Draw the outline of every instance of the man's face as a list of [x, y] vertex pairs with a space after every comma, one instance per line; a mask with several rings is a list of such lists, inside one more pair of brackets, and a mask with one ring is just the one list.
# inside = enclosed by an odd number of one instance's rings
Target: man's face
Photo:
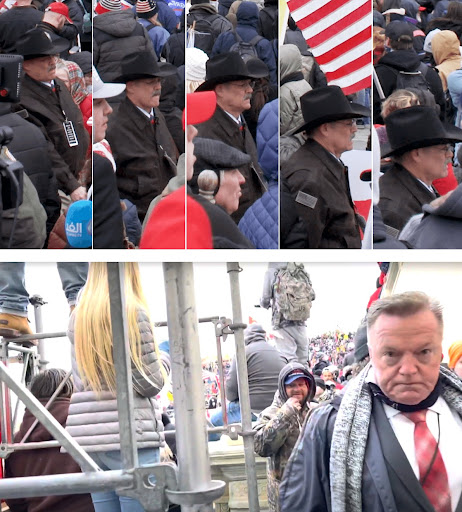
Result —
[[334, 379], [332, 372], [328, 371], [324, 372], [323, 370], [321, 378], [322, 376], [322, 378], [325, 382], [329, 381], [333, 381]]
[[23, 64], [23, 67], [26, 74], [33, 79], [42, 82], [49, 82], [56, 77], [56, 68], [57, 56], [51, 55], [49, 56], [43, 56], [31, 59], [25, 60]]
[[127, 97], [137, 106], [149, 112], [154, 108], [158, 107], [159, 105], [161, 90], [161, 78], [144, 78], [128, 82], [126, 88]]
[[354, 119], [347, 119], [328, 123], [329, 129], [329, 138], [332, 144], [331, 149], [332, 153], [339, 157], [342, 153], [353, 149], [353, 140], [354, 136], [357, 131], [356, 123]]
[[387, 397], [396, 402], [408, 405], [415, 405], [427, 398], [436, 385], [439, 375], [439, 369], [442, 358], [442, 329], [433, 313], [428, 309], [404, 318], [384, 314], [380, 315], [368, 333], [370, 358], [376, 374], [377, 383]]
[[242, 194], [241, 189], [241, 185], [245, 183], [245, 178], [238, 169], [227, 171], [225, 171], [220, 181], [220, 186], [215, 198], [216, 203], [223, 207], [229, 214], [235, 213], [239, 206], [239, 199]]
[[194, 147], [193, 138], [197, 135], [198, 131], [193, 125], [187, 125], [186, 131], [187, 137], [187, 146], [186, 173], [187, 181], [191, 180], [193, 176], [194, 168], [194, 164], [196, 160], [196, 156], [194, 154]]
[[294, 397], [301, 403], [305, 402], [308, 396], [309, 388], [307, 379], [302, 377], [297, 379], [289, 384], [285, 385], [285, 389], [287, 394], [289, 398]]
[[112, 109], [108, 103], [105, 99], [93, 99], [93, 124], [92, 129], [93, 139], [93, 143], [99, 142], [105, 138], [108, 120], [109, 115], [112, 113]]
[[419, 149], [421, 155], [419, 164], [423, 176], [427, 177], [429, 182], [433, 181], [435, 179], [446, 177], [448, 172], [448, 164], [452, 161], [453, 155], [453, 149], [451, 145], [447, 144], [441, 144], [437, 145]]
[[216, 87], [217, 101], [218, 105], [226, 111], [236, 116], [239, 115], [246, 110], [250, 109], [251, 105], [251, 99], [255, 82], [248, 79], [233, 81], [224, 84], [220, 84]]

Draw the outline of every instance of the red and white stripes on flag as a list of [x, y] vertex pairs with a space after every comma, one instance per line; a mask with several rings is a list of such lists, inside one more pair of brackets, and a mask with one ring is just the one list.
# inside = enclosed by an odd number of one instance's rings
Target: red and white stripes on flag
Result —
[[301, 30], [317, 61], [326, 75], [329, 85], [339, 85], [345, 94], [350, 94], [371, 86], [372, 62], [371, 38], [372, 32], [372, 9], [370, 0], [286, 0], [293, 19]]

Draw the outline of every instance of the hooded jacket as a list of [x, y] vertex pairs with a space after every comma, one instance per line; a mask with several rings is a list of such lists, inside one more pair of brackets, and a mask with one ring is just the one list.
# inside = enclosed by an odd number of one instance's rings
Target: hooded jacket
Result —
[[441, 206], [437, 207], [427, 204], [423, 206], [424, 216], [415, 232], [415, 243], [414, 248], [423, 249], [462, 249], [462, 184], [460, 184], [452, 193]]
[[125, 56], [131, 55], [139, 52], [148, 51], [152, 52], [154, 60], [158, 60], [154, 50], [152, 42], [146, 30], [141, 24], [136, 21], [134, 12], [131, 9], [125, 10], [106, 12], [95, 17], [93, 21], [93, 64], [98, 70], [99, 75], [104, 82], [115, 82], [122, 74], [121, 62]]
[[[375, 69], [386, 99], [396, 88], [396, 84], [399, 71], [412, 72], [417, 71], [421, 63], [419, 56], [414, 50], [396, 50], [386, 54], [381, 58], [375, 68]], [[436, 103], [440, 105], [441, 111], [440, 119], [444, 119], [445, 101], [444, 93], [441, 81], [436, 70], [430, 67], [426, 70], [425, 80], [427, 81], [430, 91], [434, 95]], [[381, 116], [381, 101], [374, 83], [374, 97], [373, 107], [374, 123], [384, 124]]]
[[[254, 437], [254, 451], [263, 457], [269, 457], [267, 471], [269, 508], [271, 512], [279, 511], [279, 485], [287, 463], [298, 438], [306, 417], [310, 409], [310, 403], [314, 396], [316, 388], [315, 379], [305, 366], [296, 362], [291, 362], [283, 367], [278, 377], [278, 389], [275, 393], [273, 403], [259, 415], [257, 423], [253, 429], [256, 433]], [[284, 383], [287, 376], [295, 369], [301, 370], [308, 380], [308, 395], [300, 411], [287, 403], [288, 397]]]
[[432, 40], [432, 52], [442, 83], [444, 91], [448, 89], [447, 80], [449, 74], [461, 68], [462, 62], [460, 50], [460, 43], [458, 37], [453, 31], [447, 30], [443, 30], [435, 35]]
[[[257, 29], [259, 16], [259, 12], [257, 4], [251, 1], [243, 1], [239, 7], [237, 13], [237, 23], [236, 32], [242, 38], [244, 42], [249, 42], [258, 35]], [[268, 67], [271, 84], [277, 85], [276, 70], [277, 64], [271, 43], [266, 39], [263, 38], [255, 45], [258, 56]], [[214, 44], [211, 57], [223, 53], [228, 52], [232, 46], [237, 42], [233, 32], [226, 32], [219, 35]]]
[[[60, 447], [47, 448], [13, 452], [5, 461], [5, 477], [15, 477], [38, 476], [72, 473], [80, 473], [81, 469], [68, 453], [60, 453]], [[12, 512], [60, 512], [64, 511], [81, 512], [89, 512], [94, 510], [91, 499], [90, 494], [77, 494], [73, 495], [54, 495], [42, 497], [25, 498], [6, 500]], [[51, 406], [49, 411], [61, 425], [65, 425], [71, 398], [57, 397]], [[39, 423], [32, 432], [27, 442], [39, 442], [50, 441], [54, 438], [43, 425]], [[26, 409], [20, 429], [14, 439], [14, 443], [19, 443], [36, 419], [31, 412]], [[39, 400], [44, 406], [48, 400]]]
[[[260, 324], [254, 323], [248, 326], [244, 332], [245, 342], [245, 350], [247, 365], [250, 401], [252, 413], [259, 413], [271, 404], [275, 393], [278, 387], [278, 375], [281, 370], [288, 361], [272, 346], [266, 342], [266, 333]], [[230, 402], [239, 401], [236, 359], [233, 359], [229, 373], [225, 383], [226, 389], [226, 397]]]
[[284, 44], [280, 49], [280, 73], [281, 77], [280, 98], [280, 106], [281, 110], [280, 123], [280, 132], [282, 136], [293, 129], [304, 125], [303, 116], [300, 103], [300, 97], [304, 94], [312, 89], [308, 82], [304, 79], [302, 71], [302, 57], [300, 51], [296, 45], [292, 44]]

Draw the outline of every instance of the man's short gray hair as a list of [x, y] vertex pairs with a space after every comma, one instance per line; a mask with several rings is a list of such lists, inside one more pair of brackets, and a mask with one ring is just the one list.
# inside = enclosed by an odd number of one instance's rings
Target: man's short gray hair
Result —
[[442, 305], [436, 300], [430, 297], [423, 292], [417, 291], [410, 291], [380, 299], [373, 303], [368, 312], [367, 317], [367, 326], [369, 330], [372, 327], [380, 315], [384, 314], [401, 317], [407, 317], [423, 311], [429, 310], [434, 314], [438, 322], [439, 326], [443, 329], [443, 322]]

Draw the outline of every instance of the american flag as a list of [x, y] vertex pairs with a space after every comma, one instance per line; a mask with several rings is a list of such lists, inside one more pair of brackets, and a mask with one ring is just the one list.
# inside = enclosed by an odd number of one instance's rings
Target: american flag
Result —
[[329, 85], [339, 85], [345, 94], [350, 94], [371, 86], [372, 60], [371, 40], [372, 30], [372, 23], [371, 4], [370, 0], [288, 0], [287, 4], [293, 19], [301, 30], [317, 61], [326, 75]]

